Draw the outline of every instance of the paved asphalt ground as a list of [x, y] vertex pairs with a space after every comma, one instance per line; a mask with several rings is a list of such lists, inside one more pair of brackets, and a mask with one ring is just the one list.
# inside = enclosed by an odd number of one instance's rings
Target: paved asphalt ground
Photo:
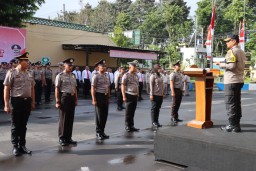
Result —
[[[155, 133], [151, 130], [150, 107], [151, 105], [148, 96], [144, 94], [144, 100], [138, 103], [138, 105], [135, 116], [135, 126], [142, 130], [137, 133], [126, 133], [124, 129], [124, 111], [120, 112], [116, 110], [115, 97], [111, 98], [109, 113], [106, 129], [106, 133], [110, 135], [110, 139], [102, 142], [95, 140], [94, 108], [91, 104], [91, 100], [80, 98], [79, 103], [76, 109], [74, 126], [73, 131], [73, 139], [78, 141], [78, 146], [59, 147], [57, 134], [58, 112], [55, 107], [53, 102], [39, 106], [33, 111], [29, 119], [27, 135], [27, 147], [33, 151], [32, 156], [26, 155], [19, 157], [14, 157], [11, 155], [12, 147], [10, 140], [10, 116], [2, 111], [0, 113], [0, 171], [10, 171], [14, 170], [21, 171], [98, 171], [176, 171], [185, 170], [185, 167], [173, 165], [169, 163], [163, 163], [154, 161], [154, 154], [153, 150], [154, 138]], [[242, 94], [242, 105], [243, 113], [242, 124], [255, 124], [256, 120], [256, 100], [256, 91], [244, 91]], [[224, 102], [224, 96], [223, 92], [215, 91], [213, 96], [212, 117], [213, 122], [227, 124], [227, 119]], [[185, 121], [180, 124], [183, 125], [195, 117], [195, 95], [192, 91], [191, 96], [182, 97], [183, 99], [179, 114], [180, 118]], [[163, 103], [160, 115], [160, 121], [165, 127], [169, 127], [170, 117], [171, 97], [167, 96]], [[168, 154], [172, 151], [166, 151]]]

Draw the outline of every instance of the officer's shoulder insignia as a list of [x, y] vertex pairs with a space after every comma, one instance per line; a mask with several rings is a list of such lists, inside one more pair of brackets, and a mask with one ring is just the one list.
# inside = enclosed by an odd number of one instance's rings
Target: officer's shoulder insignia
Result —
[[235, 63], [236, 61], [236, 57], [233, 52], [234, 51], [230, 50], [227, 52], [226, 59], [226, 63]]
[[63, 75], [64, 73], [65, 72], [60, 72], [59, 75]]

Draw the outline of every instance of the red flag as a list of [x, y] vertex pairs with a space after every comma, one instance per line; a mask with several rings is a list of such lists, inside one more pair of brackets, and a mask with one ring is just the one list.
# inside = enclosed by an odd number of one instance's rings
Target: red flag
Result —
[[242, 50], [245, 51], [245, 20], [243, 19], [241, 30], [240, 29], [239, 43]]
[[213, 8], [211, 20], [210, 24], [208, 28], [207, 40], [205, 44], [206, 45], [207, 57], [209, 59], [213, 58], [212, 57], [212, 46], [214, 34], [214, 26], [215, 20], [216, 6], [214, 1], [214, 6]]

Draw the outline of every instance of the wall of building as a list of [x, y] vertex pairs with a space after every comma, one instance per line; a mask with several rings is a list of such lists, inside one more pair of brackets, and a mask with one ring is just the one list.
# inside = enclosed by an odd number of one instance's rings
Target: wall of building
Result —
[[[82, 37], [86, 40], [85, 45], [88, 41], [90, 42], [94, 42], [98, 44], [102, 44], [102, 43], [106, 44], [108, 42], [99, 42], [102, 41], [109, 41], [104, 39], [102, 34], [71, 29], [42, 25], [27, 24], [26, 31], [27, 29], [26, 49], [30, 54], [31, 62], [35, 62], [41, 60], [42, 57], [50, 57], [51, 62], [54, 67], [59, 62], [71, 57], [75, 59], [74, 65], [84, 66], [86, 61], [86, 51], [64, 50], [62, 48], [62, 44], [66, 44], [69, 42], [76, 42], [75, 40]], [[116, 59], [109, 57], [109, 53], [91, 52], [89, 59], [89, 66], [92, 66], [98, 61], [102, 58], [105, 58], [108, 66], [112, 67], [116, 67], [117, 65]], [[77, 44], [81, 44], [83, 42], [77, 42]], [[100, 41], [97, 43], [97, 39]]]

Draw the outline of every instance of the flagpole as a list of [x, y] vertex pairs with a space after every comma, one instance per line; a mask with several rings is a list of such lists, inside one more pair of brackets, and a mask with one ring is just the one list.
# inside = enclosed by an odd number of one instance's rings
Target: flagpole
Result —
[[[213, 44], [214, 39], [214, 35], [212, 35], [211, 46], [211, 57], [210, 64], [210, 68], [213, 68], [213, 54], [214, 42]], [[212, 11], [214, 11], [215, 0], [212, 0]], [[215, 21], [214, 20], [214, 22], [215, 22]]]

